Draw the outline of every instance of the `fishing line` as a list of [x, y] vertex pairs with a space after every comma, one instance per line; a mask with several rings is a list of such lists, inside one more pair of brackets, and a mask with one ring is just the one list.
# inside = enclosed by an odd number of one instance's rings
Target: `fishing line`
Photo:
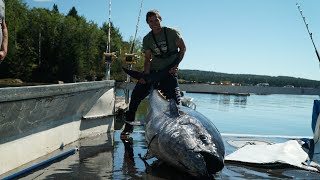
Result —
[[303, 15], [302, 11], [299, 4], [297, 2], [296, 5], [300, 13], [304, 23], [309, 35], [315, 50], [319, 63], [319, 69], [320, 67], [320, 57], [316, 47], [313, 39], [312, 34], [309, 29], [308, 24], [307, 22], [306, 24], [306, 19]]
[[143, 3], [143, 0], [141, 0], [140, 8], [139, 12], [138, 19], [136, 27], [135, 35], [134, 36], [130, 50], [130, 53], [133, 53], [134, 49], [134, 46], [138, 30], [140, 20]]

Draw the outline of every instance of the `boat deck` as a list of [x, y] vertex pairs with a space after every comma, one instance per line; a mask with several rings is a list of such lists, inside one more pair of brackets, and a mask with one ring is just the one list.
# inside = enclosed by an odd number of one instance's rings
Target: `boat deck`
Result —
[[[52, 178], [57, 179], [160, 179], [191, 179], [186, 174], [175, 170], [165, 164], [161, 163], [155, 158], [148, 160], [150, 166], [146, 167], [143, 161], [139, 158], [139, 154], [144, 155], [146, 152], [146, 145], [144, 141], [144, 132], [142, 126], [136, 126], [131, 139], [124, 141], [120, 140], [119, 136], [121, 131], [117, 130], [114, 132], [80, 140], [69, 145], [65, 146], [63, 150], [58, 150], [48, 155], [5, 174], [1, 178], [8, 176], [40, 162], [79, 146], [79, 151], [74, 154], [59, 159], [47, 165], [42, 166], [30, 172], [26, 173], [19, 177], [22, 179], [48, 179]], [[242, 164], [237, 164], [226, 162], [226, 165], [222, 171], [215, 176], [215, 179], [284, 179], [288, 178], [307, 179], [315, 179], [319, 178], [320, 174], [318, 173], [295, 168], [286, 166], [249, 166]], [[284, 142], [293, 139], [299, 139], [300, 137], [255, 136], [253, 135], [242, 135], [222, 134], [226, 149], [226, 154], [230, 154], [236, 150], [238, 146], [241, 146], [241, 142], [268, 143], [275, 143]]]

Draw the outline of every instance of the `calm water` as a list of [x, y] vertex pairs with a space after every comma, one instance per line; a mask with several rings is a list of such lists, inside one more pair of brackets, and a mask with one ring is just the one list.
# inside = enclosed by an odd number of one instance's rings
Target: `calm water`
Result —
[[197, 106], [197, 110], [212, 120], [221, 133], [259, 134], [260, 135], [279, 135], [302, 136], [312, 136], [312, 131], [311, 127], [313, 103], [314, 100], [319, 99], [319, 96], [295, 95], [261, 95], [239, 96], [230, 95], [210, 94], [186, 93], [185, 97], [192, 97], [194, 102]]
[[[148, 151], [144, 139], [144, 128], [141, 126], [136, 126], [130, 140], [128, 141], [121, 141], [119, 137], [123, 123], [124, 122], [117, 118], [115, 126], [116, 130], [114, 133], [106, 134], [91, 138], [83, 139], [66, 146], [66, 150], [79, 146], [79, 151], [75, 154], [38, 169], [19, 177], [19, 179], [119, 179], [148, 179], [152, 180], [165, 179], [181, 179], [186, 180], [191, 178], [180, 172], [173, 168], [159, 162], [154, 158], [148, 161], [151, 167], [146, 167], [142, 160], [139, 158], [139, 154], [143, 155]], [[197, 110], [212, 120], [219, 130], [224, 133], [275, 135], [312, 136], [311, 121], [313, 102], [319, 96], [276, 95], [260, 95], [242, 96], [226, 95], [208, 94], [186, 93], [185, 97], [191, 97], [197, 106]], [[320, 174], [303, 170], [285, 167], [269, 168], [271, 167], [251, 167], [240, 164], [231, 164], [227, 163], [222, 171], [215, 176], [216, 179], [311, 179], [318, 179]], [[227, 140], [244, 140], [243, 137], [231, 136], [223, 137], [227, 155], [237, 149], [229, 144]], [[137, 114], [137, 120], [144, 120], [148, 105], [147, 101], [143, 101]], [[31, 166], [62, 152], [61, 150], [57, 150], [49, 155], [41, 158], [20, 168], [20, 170]], [[283, 138], [274, 138], [258, 137], [254, 140], [273, 142], [284, 142], [289, 139]], [[247, 140], [252, 140], [252, 137], [248, 137]]]
[[[212, 94], [190, 93], [185, 93], [185, 97], [193, 98], [193, 101], [196, 105], [196, 110], [203, 114], [214, 123], [221, 133], [244, 134], [273, 135], [296, 136], [313, 136], [311, 125], [312, 117], [313, 101], [320, 99], [320, 97], [315, 95], [257, 95], [253, 94], [249, 96], [238, 96], [232, 95]], [[139, 107], [137, 115], [138, 120], [143, 120], [147, 110], [147, 103], [143, 102]], [[117, 95], [122, 95], [120, 90]]]

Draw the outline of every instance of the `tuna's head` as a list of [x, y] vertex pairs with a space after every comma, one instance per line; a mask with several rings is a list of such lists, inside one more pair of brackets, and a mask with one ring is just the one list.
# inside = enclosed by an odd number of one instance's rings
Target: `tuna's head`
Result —
[[220, 134], [213, 124], [207, 119], [199, 113], [190, 111], [191, 112], [182, 112], [182, 115], [163, 129], [158, 138], [159, 148], [164, 159], [166, 161], [184, 171], [196, 177], [207, 177], [223, 169], [224, 163], [225, 148]]

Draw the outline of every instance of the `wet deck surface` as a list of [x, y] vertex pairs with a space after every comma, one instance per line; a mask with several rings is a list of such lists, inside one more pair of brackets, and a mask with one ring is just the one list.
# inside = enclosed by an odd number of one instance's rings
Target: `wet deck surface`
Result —
[[[118, 130], [110, 134], [102, 134], [98, 136], [81, 140], [66, 146], [63, 150], [59, 150], [49, 155], [15, 170], [16, 172], [25, 168], [29, 167], [38, 162], [45, 160], [72, 148], [79, 147], [79, 151], [74, 154], [58, 160], [48, 165], [39, 168], [18, 178], [21, 179], [120, 179], [148, 179], [152, 180], [161, 179], [192, 179], [187, 175], [176, 170], [154, 159], [147, 160], [151, 167], [146, 167], [143, 161], [139, 157], [138, 153], [143, 156], [146, 152], [146, 145], [144, 139], [144, 132], [142, 127], [135, 127], [135, 131], [132, 135], [132, 138], [126, 141], [121, 141], [119, 137], [120, 131]], [[243, 165], [226, 163], [224, 169], [213, 178], [218, 179], [319, 179], [320, 173], [311, 172], [288, 167], [251, 167]], [[253, 137], [244, 138], [228, 136], [223, 136], [227, 155], [237, 149], [231, 145], [226, 141], [235, 140], [257, 140], [261, 142], [283, 142], [289, 140], [284, 138], [251, 138]]]

